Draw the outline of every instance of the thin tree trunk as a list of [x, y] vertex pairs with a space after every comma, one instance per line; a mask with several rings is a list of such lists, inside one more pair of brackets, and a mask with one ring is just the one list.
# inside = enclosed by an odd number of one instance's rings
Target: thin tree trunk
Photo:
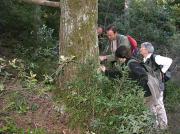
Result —
[[129, 10], [130, 0], [125, 0], [124, 7], [125, 14], [129, 15], [127, 14], [129, 14]]
[[125, 0], [124, 5], [124, 23], [128, 28], [129, 22], [129, 8], [131, 0]]
[[[98, 15], [97, 7], [98, 3], [97, 0], [63, 0], [61, 3], [61, 11], [60, 38], [60, 56], [70, 57], [75, 55], [76, 59], [76, 60], [79, 64], [83, 64], [88, 58], [93, 58], [98, 61], [97, 44], [98, 44], [96, 31], [97, 21], [97, 13]], [[77, 64], [72, 62], [71, 62], [64, 67], [63, 75], [60, 75], [59, 82], [59, 83], [62, 88], [65, 83], [66, 82], [71, 80], [76, 76], [77, 70]]]
[[41, 7], [37, 5], [34, 7], [34, 24], [33, 22], [34, 27], [34, 31], [36, 36], [36, 40], [40, 41], [39, 40], [41, 39], [39, 34], [38, 33], [40, 27], [42, 23], [41, 18]]

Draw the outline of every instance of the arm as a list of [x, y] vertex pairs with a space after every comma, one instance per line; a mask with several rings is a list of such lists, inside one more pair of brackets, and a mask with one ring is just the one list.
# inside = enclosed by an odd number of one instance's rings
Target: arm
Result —
[[110, 70], [105, 70], [105, 76], [107, 76], [111, 78], [120, 78], [122, 75], [120, 71], [115, 69], [108, 69]]
[[106, 58], [108, 62], [111, 62], [117, 60], [115, 58], [115, 54], [113, 53], [110, 55], [106, 55]]
[[128, 66], [130, 70], [135, 76], [134, 76], [135, 78], [138, 82], [141, 87], [143, 87], [144, 92], [144, 96], [146, 97], [151, 95], [150, 89], [149, 88], [147, 84], [148, 80], [147, 72], [146, 71], [142, 65], [140, 63], [136, 62], [132, 62], [128, 64]]
[[168, 70], [172, 63], [172, 59], [170, 58], [158, 55], [155, 57], [155, 61], [157, 64], [162, 66], [161, 71], [164, 73]]
[[[120, 46], [124, 46], [128, 48], [130, 48], [130, 45], [127, 37], [123, 35], [118, 34], [117, 37], [117, 48]], [[100, 59], [101, 61], [106, 60], [109, 62], [116, 61], [115, 54], [114, 52], [111, 52], [111, 54], [104, 56], [100, 57]], [[112, 43], [111, 41], [110, 45]], [[109, 47], [108, 49], [110, 49]]]
[[138, 77], [142, 77], [147, 75], [146, 71], [142, 65], [137, 62], [130, 62], [128, 65], [129, 68], [131, 72], [138, 76]]
[[105, 76], [108, 76], [110, 78], [120, 78], [122, 75], [120, 71], [120, 70], [114, 68], [112, 69], [106, 69], [106, 67], [104, 66], [100, 66], [100, 69], [103, 73], [104, 71]]
[[100, 61], [104, 61], [105, 60], [109, 62], [115, 61], [115, 54], [111, 51], [111, 47], [110, 46], [111, 42], [109, 40], [109, 44], [107, 44], [105, 48], [103, 53], [106, 55], [99, 56]]

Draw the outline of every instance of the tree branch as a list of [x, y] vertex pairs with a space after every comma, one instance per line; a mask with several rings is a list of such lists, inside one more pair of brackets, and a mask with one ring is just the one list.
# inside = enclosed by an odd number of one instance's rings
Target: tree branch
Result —
[[21, 0], [28, 3], [39, 5], [46, 6], [54, 7], [59, 8], [60, 8], [60, 2], [51, 1], [47, 0]]

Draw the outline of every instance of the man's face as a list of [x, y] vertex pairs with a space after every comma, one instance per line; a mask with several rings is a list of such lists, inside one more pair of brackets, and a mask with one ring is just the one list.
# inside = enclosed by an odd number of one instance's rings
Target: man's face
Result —
[[140, 49], [140, 54], [145, 57], [148, 53], [148, 51], [143, 45]]
[[111, 30], [108, 30], [107, 33], [107, 35], [110, 41], [117, 39], [116, 38], [117, 33], [115, 33]]
[[103, 29], [100, 27], [98, 27], [97, 30], [98, 35], [101, 35], [103, 33]]

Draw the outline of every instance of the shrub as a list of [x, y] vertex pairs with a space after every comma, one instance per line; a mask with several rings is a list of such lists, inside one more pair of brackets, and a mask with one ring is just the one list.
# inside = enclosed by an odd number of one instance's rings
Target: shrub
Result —
[[169, 112], [170, 111], [176, 111], [180, 106], [180, 95], [179, 97], [180, 91], [180, 86], [179, 88], [176, 84], [172, 82], [168, 82], [166, 86], [166, 90], [165, 94], [166, 92], [165, 100], [165, 104]]
[[67, 110], [70, 115], [70, 123], [71, 127], [75, 127], [80, 126], [82, 130], [89, 130], [92, 132], [100, 134], [107, 134], [114, 133], [112, 134], [123, 133], [152, 133], [153, 127], [153, 119], [151, 115], [144, 105], [144, 100], [143, 93], [141, 87], [137, 86], [137, 82], [130, 80], [127, 76], [127, 70], [123, 73], [123, 77], [118, 80], [110, 80], [106, 77], [96, 71], [96, 66], [92, 63], [89, 63], [81, 65], [79, 74], [78, 74], [76, 79], [68, 84], [67, 85], [67, 89], [63, 95], [65, 102], [67, 106]]

